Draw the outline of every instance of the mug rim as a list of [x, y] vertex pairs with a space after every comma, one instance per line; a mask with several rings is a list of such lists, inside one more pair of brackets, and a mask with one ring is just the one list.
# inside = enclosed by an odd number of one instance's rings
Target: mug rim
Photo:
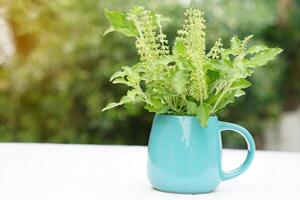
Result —
[[[167, 114], [155, 114], [155, 116], [167, 117], [178, 118], [198, 118], [194, 115], [183, 115]], [[217, 119], [218, 121], [218, 116], [216, 115], [211, 115], [210, 114], [209, 119]]]

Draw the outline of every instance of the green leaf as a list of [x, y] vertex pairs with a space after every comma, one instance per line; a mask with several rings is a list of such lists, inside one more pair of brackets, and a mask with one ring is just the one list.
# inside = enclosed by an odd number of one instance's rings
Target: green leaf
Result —
[[139, 73], [132, 69], [133, 68], [127, 67], [125, 67], [123, 68], [126, 73], [128, 81], [133, 84], [138, 84], [140, 81], [140, 77]]
[[114, 78], [116, 79], [112, 80], [112, 83], [115, 84], [124, 84], [130, 86], [131, 86], [130, 83], [123, 78]]
[[196, 115], [197, 111], [197, 104], [194, 102], [188, 101], [186, 106], [187, 110], [187, 114], [190, 115]]
[[216, 112], [222, 109], [228, 105], [229, 103], [233, 103], [235, 99], [235, 92], [230, 92], [225, 95], [224, 96], [218, 105], [215, 109], [214, 112]]
[[248, 80], [244, 79], [238, 79], [238, 80], [234, 82], [230, 88], [232, 90], [243, 89], [251, 86], [252, 85]]
[[[112, 26], [115, 30], [120, 32], [129, 37], [137, 37], [138, 35], [138, 31], [136, 27], [133, 22], [127, 19], [125, 14], [121, 12], [115, 11], [110, 11], [106, 9], [105, 10], [104, 12], [106, 17], [110, 22]], [[111, 29], [108, 29], [108, 32], [111, 32]]]
[[236, 36], [235, 36], [231, 39], [230, 43], [231, 41], [231, 47], [232, 53], [237, 54], [241, 53], [240, 52], [241, 40]]
[[238, 90], [236, 91], [234, 96], [237, 97], [238, 97], [242, 96], [246, 94], [245, 91], [241, 90]]
[[258, 53], [267, 49], [268, 49], [268, 47], [264, 45], [257, 45], [250, 47], [247, 51], [247, 53], [254, 54], [254, 53]]
[[119, 106], [123, 104], [124, 103], [121, 102], [117, 103], [110, 103], [105, 107], [100, 111], [102, 112], [112, 108]]
[[229, 60], [211, 60], [213, 61], [209, 61], [207, 65], [206, 65], [209, 70], [222, 73], [222, 74], [226, 74], [231, 75], [234, 73], [235, 69], [233, 67], [233, 63]]
[[197, 115], [196, 113], [197, 118], [199, 121], [202, 127], [206, 128], [208, 125], [208, 120], [210, 116], [211, 112], [211, 106], [209, 104], [205, 103], [203, 103], [203, 104], [197, 107]]
[[211, 94], [213, 95], [210, 95], [208, 99], [207, 100], [208, 103], [212, 105], [216, 103], [216, 102], [220, 96], [220, 93], [216, 95]]
[[123, 71], [117, 71], [117, 72], [113, 74], [110, 78], [110, 81], [112, 81], [117, 78], [124, 78], [126, 75], [127, 74]]
[[185, 57], [186, 55], [186, 48], [184, 43], [183, 40], [178, 40], [174, 43], [173, 50], [173, 54], [178, 56]]
[[136, 90], [137, 89], [132, 89], [127, 92], [127, 95], [123, 96], [120, 100], [120, 102], [116, 103], [109, 103], [106, 107], [101, 110], [102, 112], [109, 109], [122, 105], [128, 103], [133, 102], [137, 102], [140, 100], [136, 97], [138, 97], [139, 94], [140, 96], [140, 91]]
[[187, 74], [183, 71], [177, 71], [175, 75], [172, 80], [173, 86], [175, 90], [178, 94], [183, 94], [186, 89], [187, 89], [186, 86], [188, 81]]
[[251, 67], [257, 67], [262, 66], [266, 64], [270, 61], [274, 59], [278, 54], [282, 52], [282, 49], [278, 48], [268, 48], [270, 49], [266, 49], [262, 51], [261, 51], [254, 56], [249, 60], [249, 63]]
[[103, 36], [104, 36], [109, 33], [115, 31], [115, 28], [112, 26], [111, 26], [105, 30], [103, 34]]
[[144, 109], [148, 110], [149, 112], [153, 112], [159, 114], [158, 111], [158, 110], [155, 106], [148, 104], [147, 103], [144, 107]]
[[161, 100], [157, 98], [151, 98], [152, 105], [148, 104], [147, 104], [143, 107], [150, 112], [154, 112], [158, 114], [162, 114], [167, 113], [167, 112], [169, 109], [169, 107], [161, 102]]
[[175, 61], [173, 57], [171, 56], [161, 56], [150, 63], [152, 64], [150, 65], [165, 65], [165, 66], [169, 64], [170, 63]]
[[225, 49], [221, 52], [221, 56], [223, 60], [230, 60], [229, 55], [234, 54], [232, 50], [230, 49]]
[[124, 102], [134, 102], [138, 101], [137, 97], [140, 95], [140, 91], [136, 89], [131, 89], [133, 90], [129, 90], [127, 93], [127, 95], [122, 97], [121, 101]]
[[195, 68], [187, 57], [185, 58], [186, 57], [181, 57], [177, 59], [178, 61], [176, 62], [180, 63], [179, 62], [183, 64], [184, 64], [185, 67], [190, 70]]
[[177, 66], [179, 70], [184, 70], [185, 68], [185, 67], [184, 63], [180, 62], [182, 61], [178, 59], [177, 61], [176, 59], [176, 66]]

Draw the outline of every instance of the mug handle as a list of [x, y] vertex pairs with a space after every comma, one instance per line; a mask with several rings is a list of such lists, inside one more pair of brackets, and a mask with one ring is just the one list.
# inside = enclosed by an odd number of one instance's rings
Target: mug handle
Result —
[[245, 160], [241, 166], [233, 170], [226, 172], [225, 172], [221, 170], [221, 179], [224, 180], [228, 180], [236, 177], [240, 175], [248, 169], [253, 160], [255, 152], [255, 143], [250, 133], [244, 128], [238, 125], [232, 123], [224, 122], [220, 121], [219, 127], [220, 129], [220, 133], [221, 135], [221, 131], [229, 130], [234, 131], [238, 133], [243, 136], [247, 143], [247, 147], [248, 151], [247, 156]]

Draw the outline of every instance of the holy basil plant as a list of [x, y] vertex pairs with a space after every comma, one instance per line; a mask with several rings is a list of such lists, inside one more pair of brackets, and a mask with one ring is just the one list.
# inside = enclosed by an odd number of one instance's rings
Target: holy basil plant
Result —
[[129, 87], [126, 95], [122, 97], [118, 103], [109, 103], [102, 111], [116, 107], [124, 104], [133, 103], [143, 103], [146, 110], [159, 114], [182, 115], [187, 115], [196, 116], [203, 127], [206, 127], [209, 116], [213, 115], [228, 104], [234, 102], [236, 98], [245, 94], [244, 89], [252, 85], [246, 78], [252, 75], [255, 68], [263, 66], [276, 57], [283, 50], [279, 48], [269, 48], [263, 45], [257, 45], [249, 47], [247, 45], [252, 36], [247, 37], [242, 40], [235, 36], [231, 39], [229, 48], [224, 48], [220, 39], [216, 41], [213, 47], [208, 51], [206, 51], [205, 40], [205, 21], [203, 17], [203, 12], [197, 9], [188, 9], [185, 13], [185, 19], [183, 27], [178, 31], [174, 44], [171, 49], [166, 36], [162, 31], [162, 27], [161, 22], [165, 20], [162, 16], [147, 10], [143, 7], [133, 7], [129, 12], [125, 13], [114, 11], [105, 10], [105, 15], [112, 25], [105, 31], [104, 35], [113, 31], [117, 31], [128, 37], [132, 37], [136, 40], [135, 44], [137, 49], [140, 61], [131, 67], [125, 65], [111, 77], [110, 81], [115, 84], [123, 84]]

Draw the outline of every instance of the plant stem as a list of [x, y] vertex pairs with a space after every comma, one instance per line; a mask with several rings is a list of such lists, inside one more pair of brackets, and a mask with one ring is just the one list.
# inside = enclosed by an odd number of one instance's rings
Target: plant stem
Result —
[[153, 105], [151, 101], [148, 97], [143, 91], [139, 84], [136, 83], [135, 86], [136, 84], [136, 89], [139, 90], [142, 95], [144, 99], [144, 101], [147, 105], [148, 104], [152, 106]]
[[167, 103], [167, 104], [175, 113], [179, 113], [178, 110], [178, 108], [177, 110], [175, 106], [174, 108], [173, 102], [173, 98], [171, 98], [171, 103], [170, 100], [168, 98], [164, 98], [166, 103]]
[[233, 80], [230, 80], [230, 81], [226, 88], [224, 89], [214, 105], [212, 110], [212, 114], [213, 113], [217, 112], [215, 110], [219, 104], [223, 97], [227, 92], [228, 90], [231, 86], [233, 82]]

